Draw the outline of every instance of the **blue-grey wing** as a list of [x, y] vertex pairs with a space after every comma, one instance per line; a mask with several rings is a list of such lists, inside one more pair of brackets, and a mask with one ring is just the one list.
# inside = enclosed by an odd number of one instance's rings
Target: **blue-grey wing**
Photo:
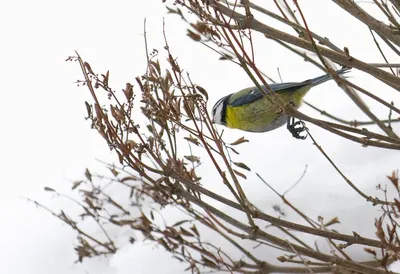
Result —
[[[256, 87], [245, 89], [235, 94], [233, 94], [229, 103], [232, 106], [236, 107], [251, 103], [262, 98], [265, 95]], [[302, 82], [279, 83], [275, 83], [269, 85], [272, 90], [277, 93], [292, 92], [297, 90], [300, 88], [310, 84], [309, 80]], [[265, 92], [269, 92], [266, 87], [263, 85], [261, 86]]]
[[[306, 86], [310, 85], [311, 86], [315, 86], [323, 83], [331, 79], [332, 79], [330, 74], [326, 74], [324, 75], [300, 82], [278, 83], [270, 84], [270, 88], [277, 93], [294, 92], [299, 89]], [[256, 87], [248, 88], [231, 95], [230, 99], [229, 104], [235, 107], [245, 105], [260, 99], [265, 95]], [[335, 72], [341, 75], [347, 73], [349, 70], [349, 68], [343, 68]], [[268, 93], [269, 92], [264, 86], [260, 86]]]

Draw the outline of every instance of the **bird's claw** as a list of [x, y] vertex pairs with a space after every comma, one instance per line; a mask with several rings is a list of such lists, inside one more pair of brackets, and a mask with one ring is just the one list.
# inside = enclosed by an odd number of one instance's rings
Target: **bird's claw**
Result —
[[296, 121], [295, 122], [295, 118], [289, 116], [287, 124], [287, 128], [294, 138], [303, 140], [307, 138], [308, 134], [306, 132], [306, 135], [301, 135], [301, 133], [308, 130], [304, 122], [300, 120]]

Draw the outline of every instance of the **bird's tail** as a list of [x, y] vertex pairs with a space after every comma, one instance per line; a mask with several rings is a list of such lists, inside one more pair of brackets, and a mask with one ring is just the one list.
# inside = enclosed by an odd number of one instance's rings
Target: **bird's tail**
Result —
[[[332, 77], [330, 74], [326, 74], [309, 80], [307, 80], [311, 82], [311, 86], [316, 86], [325, 82], [332, 79]], [[337, 74], [341, 75], [345, 73], [349, 72], [350, 68], [346, 68], [346, 67], [336, 71]]]

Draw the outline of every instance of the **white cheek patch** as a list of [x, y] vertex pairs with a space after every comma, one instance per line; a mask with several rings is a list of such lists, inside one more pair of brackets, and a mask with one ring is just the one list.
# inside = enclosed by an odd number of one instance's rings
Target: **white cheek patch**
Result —
[[222, 118], [223, 104], [223, 98], [216, 103], [212, 110], [213, 118], [213, 122], [218, 124], [222, 124]]
[[216, 123], [221, 124], [222, 122], [222, 104], [218, 105], [220, 106], [217, 106], [215, 114], [213, 120]]

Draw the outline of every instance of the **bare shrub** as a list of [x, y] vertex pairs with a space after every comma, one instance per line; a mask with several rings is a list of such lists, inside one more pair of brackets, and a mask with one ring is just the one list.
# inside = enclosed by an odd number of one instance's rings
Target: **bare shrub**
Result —
[[[80, 222], [74, 220], [65, 213], [50, 212], [77, 231], [79, 243], [76, 249], [79, 259], [118, 252], [118, 248], [108, 230], [122, 227], [142, 232], [146, 239], [162, 246], [178, 260], [187, 264], [187, 269], [193, 272], [216, 271], [235, 273], [388, 273], [387, 265], [400, 257], [398, 229], [400, 207], [398, 172], [393, 172], [388, 178], [392, 188], [380, 187], [387, 199], [378, 199], [362, 192], [339, 169], [309, 133], [322, 156], [328, 159], [342, 177], [365, 201], [366, 206], [379, 205], [383, 211], [382, 217], [375, 221], [377, 239], [361, 237], [356, 231], [351, 235], [340, 233], [330, 228], [338, 219], [313, 221], [289, 202], [285, 197], [274, 190], [288, 206], [292, 207], [308, 225], [288, 221], [269, 215], [254, 206], [247, 196], [241, 185], [250, 169], [243, 161], [232, 160], [231, 154], [238, 154], [238, 147], [249, 140], [242, 138], [227, 144], [213, 126], [208, 110], [208, 92], [199, 85], [193, 83], [171, 51], [165, 36], [165, 56], [155, 51], [147, 55], [148, 67], [144, 75], [136, 78], [136, 83], [127, 83], [125, 89], [117, 91], [108, 85], [109, 72], [98, 74], [77, 54], [67, 59], [78, 62], [85, 78], [77, 83], [87, 88], [92, 97], [92, 102], [85, 102], [91, 125], [118, 156], [120, 166], [109, 165], [112, 176], [93, 174], [86, 169], [85, 179], [75, 182], [72, 188], [80, 193], [81, 200], [74, 200], [83, 210], [81, 217], [85, 220], [97, 224], [103, 232], [102, 236], [96, 237], [85, 232], [80, 226]], [[386, 22], [378, 21], [353, 1], [332, 0], [347, 14], [354, 16], [369, 28], [376, 44], [387, 63], [372, 63], [354, 58], [347, 48], [341, 49], [322, 35], [312, 32], [299, 2], [274, 1], [280, 15], [246, 0], [233, 3], [218, 1], [177, 0], [168, 8], [169, 12], [181, 17], [183, 23], [189, 24], [188, 37], [213, 49], [224, 60], [240, 65], [257, 87], [268, 84], [255, 62], [252, 33], [261, 33], [310, 63], [329, 73], [359, 109], [371, 119], [366, 122], [346, 120], [324, 112], [315, 106], [308, 104], [328, 117], [331, 121], [317, 119], [304, 114], [279, 101], [273, 92], [264, 94], [279, 106], [281, 112], [318, 126], [332, 133], [364, 146], [392, 150], [400, 150], [400, 139], [391, 126], [400, 112], [394, 104], [383, 99], [376, 94], [339, 77], [335, 72], [336, 65], [357, 69], [376, 78], [393, 89], [396, 94], [400, 89], [397, 65], [387, 59], [381, 45], [399, 55], [398, 48], [400, 44], [399, 1], [372, 1], [386, 18]], [[216, 183], [221, 183], [230, 191], [231, 197], [223, 196], [206, 188], [198, 171], [200, 160], [197, 151], [202, 151], [202, 160], [212, 163]], [[389, 115], [388, 120], [380, 120], [366, 105], [358, 93], [363, 94], [387, 108]], [[333, 251], [327, 253], [305, 243], [301, 235], [312, 235], [328, 240]], [[173, 223], [167, 220], [160, 221], [161, 209], [173, 207], [180, 210], [185, 216]], [[375, 259], [370, 261], [354, 261], [345, 249], [355, 245], [359, 250], [372, 254]], [[293, 29], [291, 34], [263, 23], [262, 16], [270, 17]], [[109, 185], [117, 185], [122, 193], [126, 194], [128, 203], [119, 200], [109, 193]], [[209, 241], [206, 234], [218, 234], [227, 246], [222, 246]], [[260, 256], [273, 250], [282, 264], [273, 264], [271, 256]], [[375, 123], [383, 134], [358, 127]], [[185, 19], [188, 12], [197, 16], [196, 23]], [[274, 226], [282, 234], [273, 234], [265, 226]], [[186, 153], [182, 143], [189, 143], [191, 153]], [[238, 219], [223, 209], [228, 209], [237, 213]], [[146, 209], [148, 201], [158, 206]], [[241, 256], [230, 254], [235, 249]], [[144, 126], [140, 122], [144, 117], [147, 121]], [[62, 195], [55, 190], [47, 188], [46, 190]], [[134, 112], [140, 108], [140, 117]]]

